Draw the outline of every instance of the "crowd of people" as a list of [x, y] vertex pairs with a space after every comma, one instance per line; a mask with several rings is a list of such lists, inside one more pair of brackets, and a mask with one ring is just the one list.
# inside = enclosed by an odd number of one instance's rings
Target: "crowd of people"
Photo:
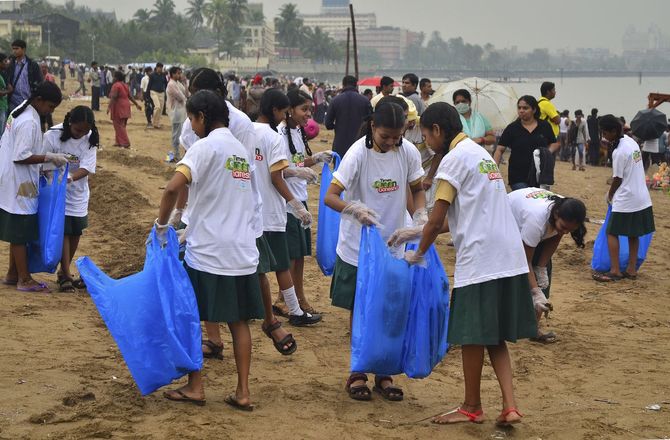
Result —
[[[318, 183], [314, 165], [332, 162], [332, 150], [313, 153], [305, 128], [312, 117], [322, 119], [327, 129], [335, 129], [334, 150], [343, 158], [325, 195], [325, 204], [342, 215], [330, 293], [333, 306], [354, 310], [361, 226], [378, 225], [393, 254], [411, 264], [422, 264], [424, 255], [440, 233], [451, 233], [456, 256], [448, 335], [448, 343], [462, 346], [464, 398], [460, 405], [432, 419], [436, 423], [481, 423], [485, 420], [479, 391], [486, 350], [501, 388], [502, 409], [495, 422], [503, 426], [521, 422], [522, 415], [515, 399], [510, 355], [506, 343], [528, 338], [541, 343], [555, 342], [556, 335], [539, 330], [540, 317], [551, 309], [552, 258], [563, 236], [570, 234], [577, 246], [584, 247], [586, 208], [581, 200], [552, 193], [554, 158], [572, 141], [561, 136], [562, 127], [577, 126], [573, 140], [582, 170], [585, 144], [601, 139], [611, 153], [613, 180], [607, 195], [613, 214], [607, 227], [612, 270], [594, 277], [603, 282], [637, 277], [634, 258], [625, 269], [618, 266], [618, 236], [627, 236], [634, 255], [639, 237], [655, 229], [639, 144], [625, 133], [621, 120], [609, 114], [596, 119], [596, 129], [579, 109], [570, 123], [562, 119], [551, 103], [556, 87], [549, 82], [542, 85], [540, 100], [527, 94], [517, 100], [518, 117], [497, 137], [486, 117], [474, 110], [470, 93], [464, 89], [453, 92], [452, 103], [430, 103], [431, 82], [412, 73], [403, 76], [400, 94], [392, 95], [393, 78], [382, 77], [379, 94], [369, 99], [358, 92], [356, 77], [344, 76], [341, 89], [332, 93], [306, 79], [288, 84], [255, 75], [244, 92], [234, 76], [227, 78], [210, 68], [197, 68], [184, 75], [179, 66], [147, 68], [139, 82], [117, 68], [110, 80], [94, 61], [91, 65], [92, 106], [76, 106], [43, 134], [42, 121], [63, 101], [62, 91], [53, 81], [44, 80], [36, 64], [25, 57], [25, 42], [13, 42], [14, 57], [3, 75], [7, 86], [0, 102], [8, 99], [9, 116], [0, 143], [0, 240], [9, 243], [9, 265], [3, 283], [28, 292], [49, 291], [47, 286], [34, 280], [28, 269], [26, 243], [38, 240], [37, 213], [40, 175], [69, 164], [63, 254], [57, 275], [60, 292], [85, 288], [85, 281], [74, 277], [70, 267], [88, 220], [88, 176], [95, 173], [99, 135], [95, 120], [101, 96], [107, 96], [118, 147], [130, 147], [125, 128], [132, 105], [142, 94], [149, 128], [160, 129], [164, 107], [170, 120], [175, 171], [165, 189], [154, 226], [163, 244], [171, 227], [185, 244], [184, 267], [194, 288], [201, 320], [206, 324], [201, 348], [206, 358], [222, 359], [223, 345], [219, 325], [226, 322], [231, 332], [238, 379], [236, 390], [224, 400], [238, 410], [253, 410], [249, 381], [252, 350], [249, 320], [262, 319], [262, 329], [281, 355], [293, 355], [299, 344], [276, 317], [284, 316], [292, 326], [319, 325], [321, 316], [310, 303], [304, 283], [305, 258], [312, 255], [311, 230], [314, 218], [308, 209], [308, 184]], [[375, 374], [373, 390], [369, 390], [367, 371], [350, 371], [345, 381], [349, 398], [369, 401], [374, 391], [388, 401], [403, 401], [404, 395], [391, 376]], [[190, 372], [187, 385], [165, 392], [166, 399], [203, 405], [206, 401], [202, 371]], [[498, 166], [505, 148], [510, 150], [508, 173], [509, 195]], [[274, 299], [267, 276], [274, 272], [280, 291]], [[419, 243], [415, 251], [404, 250], [408, 242]]]

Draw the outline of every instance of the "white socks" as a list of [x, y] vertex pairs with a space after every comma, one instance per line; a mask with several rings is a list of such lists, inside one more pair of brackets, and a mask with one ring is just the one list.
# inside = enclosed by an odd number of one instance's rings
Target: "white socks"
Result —
[[289, 314], [296, 316], [302, 316], [304, 313], [302, 309], [300, 308], [298, 299], [297, 298], [294, 286], [293, 286], [288, 289], [281, 291], [283, 298], [289, 309]]

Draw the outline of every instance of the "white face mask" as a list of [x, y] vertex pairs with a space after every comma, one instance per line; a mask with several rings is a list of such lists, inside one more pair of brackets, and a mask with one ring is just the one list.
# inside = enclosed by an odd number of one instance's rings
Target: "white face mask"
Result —
[[455, 107], [459, 114], [465, 114], [469, 112], [470, 110], [470, 104], [463, 102], [456, 104]]

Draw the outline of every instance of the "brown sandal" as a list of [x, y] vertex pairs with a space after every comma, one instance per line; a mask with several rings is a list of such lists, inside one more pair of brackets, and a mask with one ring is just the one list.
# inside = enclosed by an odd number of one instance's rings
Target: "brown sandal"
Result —
[[218, 345], [210, 340], [203, 340], [202, 344], [211, 350], [208, 352], [203, 351], [203, 357], [207, 358], [211, 358], [221, 360], [223, 360], [223, 356], [224, 344]]
[[370, 401], [372, 398], [372, 394], [370, 390], [367, 385], [352, 386], [351, 384], [357, 381], [362, 381], [367, 382], [368, 378], [366, 374], [360, 373], [352, 373], [347, 380], [345, 388], [350, 398], [360, 401]]
[[[385, 399], [391, 401], [402, 401], [404, 397], [404, 394], [401, 388], [393, 385], [393, 380], [391, 376], [375, 375], [375, 384], [373, 390], [381, 395]], [[384, 381], [388, 381], [392, 383], [384, 388], [381, 383]]]

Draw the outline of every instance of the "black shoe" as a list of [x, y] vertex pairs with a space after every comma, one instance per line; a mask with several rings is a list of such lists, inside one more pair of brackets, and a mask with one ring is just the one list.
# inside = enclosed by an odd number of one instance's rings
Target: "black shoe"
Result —
[[296, 326], [306, 326], [318, 323], [322, 320], [322, 316], [319, 314], [310, 314], [305, 312], [304, 314], [299, 316], [295, 315], [289, 315], [289, 324]]

